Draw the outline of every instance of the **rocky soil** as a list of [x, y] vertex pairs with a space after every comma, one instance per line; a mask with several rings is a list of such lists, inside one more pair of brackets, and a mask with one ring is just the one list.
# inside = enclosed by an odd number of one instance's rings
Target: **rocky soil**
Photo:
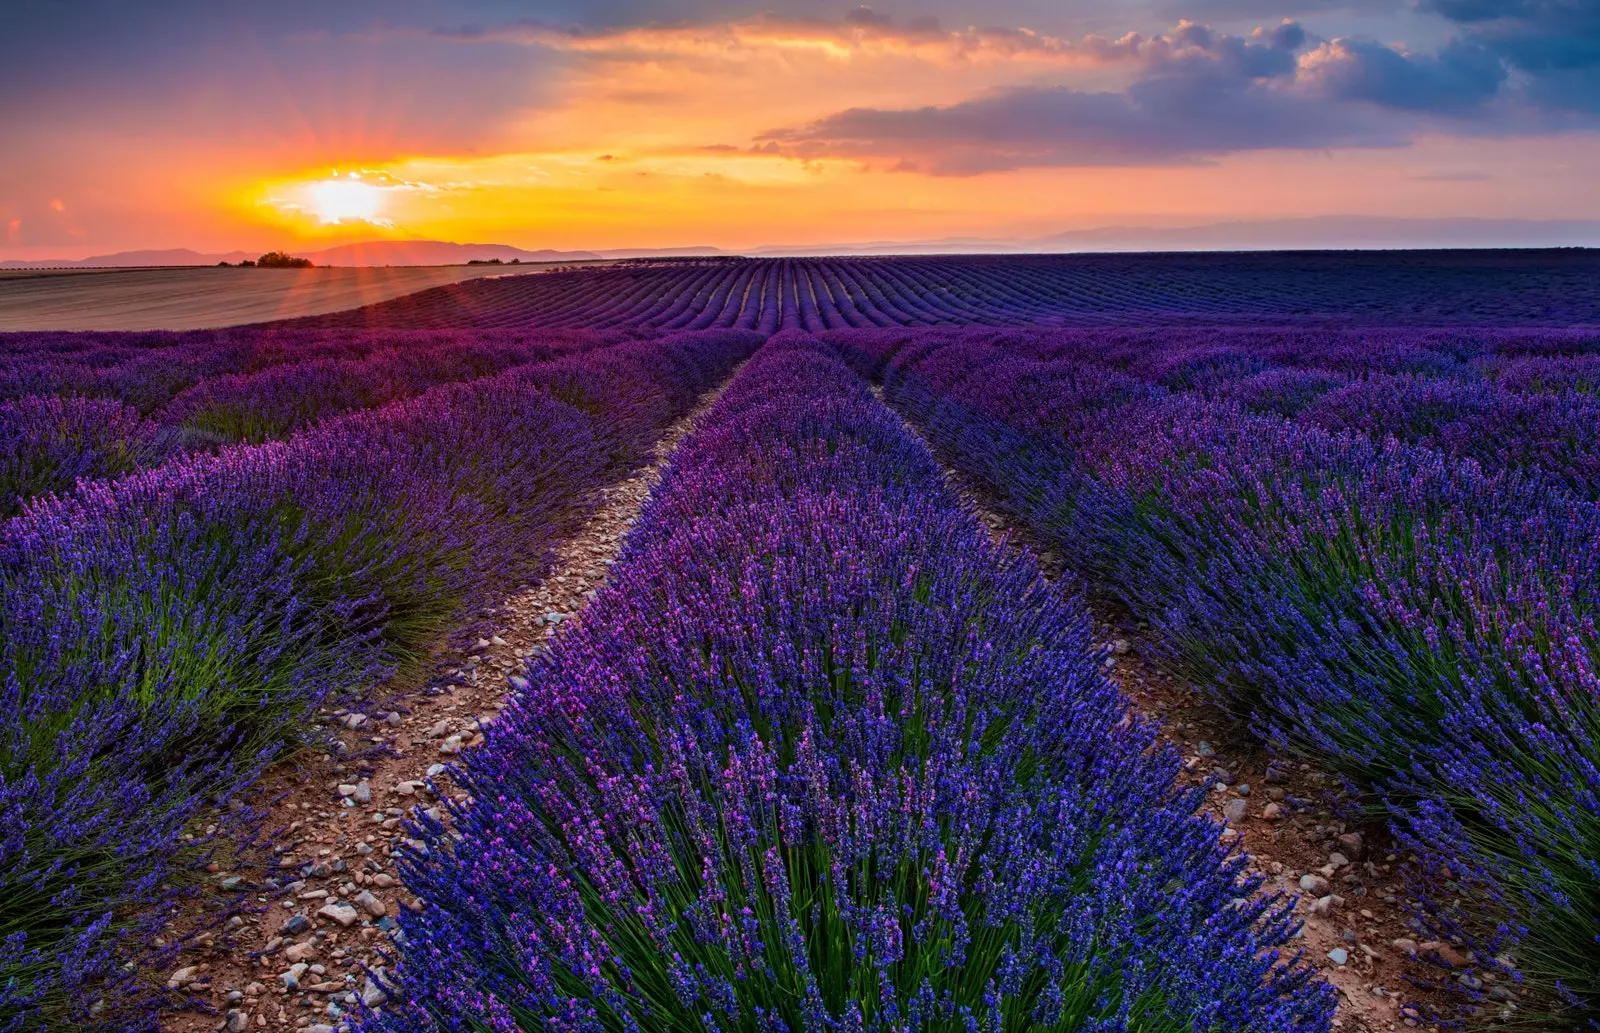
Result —
[[[491, 620], [494, 630], [464, 652], [444, 658], [430, 687], [382, 712], [331, 711], [323, 716], [349, 752], [307, 754], [270, 772], [258, 795], [285, 834], [275, 842], [279, 875], [252, 886], [263, 867], [246, 859], [212, 873], [221, 891], [251, 888], [250, 908], [194, 941], [168, 979], [170, 986], [193, 994], [193, 1007], [166, 1015], [166, 1033], [300, 1029], [312, 1033], [339, 1033], [357, 998], [381, 1005], [386, 947], [399, 908], [420, 906], [400, 882], [392, 861], [409, 810], [438, 806], [429, 785], [455, 754], [478, 745], [527, 659], [549, 646], [596, 594], [671, 451], [720, 392], [715, 392], [665, 434], [649, 466], [606, 490], [582, 531], [560, 545], [552, 575], [504, 603]], [[1207, 810], [1265, 880], [1264, 891], [1291, 895], [1304, 926], [1295, 946], [1340, 993], [1336, 1028], [1352, 1033], [1445, 1028], [1427, 1017], [1441, 1000], [1413, 986], [1449, 976], [1434, 960], [1463, 961], [1453, 946], [1423, 939], [1409, 925], [1399, 864], [1380, 822], [1363, 824], [1335, 777], [1308, 764], [1272, 756], [1193, 687], [1155, 665], [1147, 627], [1104, 607], [1095, 613], [1109, 671], [1139, 713], [1158, 721], [1161, 737], [1180, 753], [1186, 783], [1210, 786]], [[1027, 548], [1026, 535], [980, 504], [979, 497], [951, 473], [951, 481], [1001, 543]], [[1061, 577], [1061, 564], [1048, 551], [1034, 550], [1049, 578]]]
[[[467, 649], [445, 654], [426, 690], [397, 698], [389, 710], [324, 712], [322, 718], [345, 751], [305, 753], [269, 772], [255, 795], [268, 814], [267, 828], [282, 831], [271, 847], [278, 863], [273, 876], [264, 857], [240, 857], [211, 873], [224, 900], [248, 888], [248, 908], [193, 939], [168, 977], [168, 988], [190, 994], [191, 1006], [164, 1015], [165, 1033], [297, 1029], [312, 1033], [340, 1033], [358, 997], [375, 1006], [384, 1000], [385, 955], [399, 909], [421, 906], [401, 882], [392, 859], [404, 835], [404, 818], [415, 808], [431, 810], [440, 804], [430, 787], [455, 755], [482, 742], [481, 729], [496, 719], [507, 693], [525, 685], [520, 673], [528, 658], [546, 650], [597, 593], [672, 450], [721, 392], [717, 390], [670, 428], [656, 446], [651, 462], [626, 480], [604, 490], [580, 532], [559, 544], [550, 576], [505, 602], [490, 616], [488, 632]], [[203, 896], [173, 931], [205, 925], [207, 901]]]
[[[1149, 627], [1106, 606], [1093, 606], [1108, 675], [1119, 685], [1138, 714], [1156, 721], [1160, 737], [1183, 757], [1182, 782], [1188, 786], [1210, 785], [1206, 813], [1224, 827], [1222, 837], [1248, 855], [1250, 869], [1265, 879], [1262, 892], [1292, 896], [1303, 927], [1293, 946], [1339, 993], [1335, 1028], [1350, 1033], [1374, 1033], [1415, 1028], [1435, 1033], [1450, 1026], [1433, 1019], [1455, 1007], [1437, 992], [1418, 988], [1450, 977], [1448, 965], [1466, 960], [1454, 946], [1425, 938], [1410, 926], [1400, 863], [1381, 821], [1359, 821], [1357, 807], [1335, 776], [1307, 763], [1276, 757], [1195, 688], [1153, 663]], [[1003, 546], [1031, 551], [1049, 581], [1067, 576], [1060, 558], [1031, 540], [1024, 530], [984, 505], [981, 494], [948, 467], [945, 478]]]
[[1158, 721], [1161, 738], [1181, 753], [1187, 785], [1211, 784], [1207, 813], [1225, 827], [1223, 834], [1249, 856], [1251, 869], [1265, 878], [1264, 892], [1293, 895], [1303, 928], [1294, 946], [1339, 992], [1335, 1029], [1367, 1033], [1410, 1028], [1445, 1029], [1427, 1017], [1454, 1005], [1415, 986], [1446, 978], [1446, 970], [1424, 959], [1464, 960], [1452, 945], [1429, 940], [1411, 928], [1400, 863], [1381, 821], [1363, 821], [1337, 778], [1309, 764], [1275, 756], [1222, 714], [1199, 689], [1174, 678], [1144, 657], [1147, 629], [1103, 612], [1097, 625], [1108, 652], [1109, 672], [1139, 712]]

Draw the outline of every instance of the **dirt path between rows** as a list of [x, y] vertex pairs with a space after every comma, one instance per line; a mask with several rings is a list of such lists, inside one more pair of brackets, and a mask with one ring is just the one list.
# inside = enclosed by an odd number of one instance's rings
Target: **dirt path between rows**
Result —
[[[1107, 672], [1139, 714], [1157, 722], [1160, 737], [1184, 758], [1180, 781], [1187, 787], [1215, 783], [1204, 811], [1224, 828], [1223, 837], [1250, 856], [1250, 869], [1264, 878], [1263, 892], [1297, 896], [1296, 914], [1305, 927], [1293, 944], [1339, 993], [1334, 1028], [1349, 1033], [1381, 1033], [1412, 1028], [1437, 1032], [1444, 1027], [1423, 1017], [1442, 1004], [1434, 994], [1419, 993], [1410, 980], [1437, 981], [1442, 969], [1412, 960], [1410, 953], [1435, 951], [1459, 960], [1451, 946], [1428, 941], [1409, 927], [1399, 867], [1381, 823], [1364, 825], [1339, 817], [1354, 809], [1335, 777], [1308, 764], [1276, 758], [1211, 702], [1200, 689], [1173, 676], [1146, 657], [1154, 655], [1149, 627], [1106, 605], [1090, 603], [1097, 639], [1106, 651]], [[1060, 557], [1030, 538], [1025, 529], [984, 505], [982, 492], [941, 461], [947, 484], [973, 511], [997, 545], [1032, 555], [1049, 582], [1069, 575]], [[901, 416], [908, 430], [927, 444], [919, 429]], [[882, 386], [872, 385], [873, 393], [882, 401]]]
[[[366, 972], [381, 972], [398, 908], [417, 905], [401, 883], [392, 859], [410, 809], [437, 805], [426, 783], [460, 752], [481, 743], [480, 727], [494, 721], [528, 658], [549, 648], [567, 622], [578, 617], [604, 580], [673, 450], [739, 373], [740, 366], [664, 433], [647, 464], [625, 480], [601, 490], [597, 506], [580, 530], [557, 546], [554, 565], [546, 579], [507, 600], [489, 619], [494, 630], [467, 650], [442, 660], [432, 688], [396, 702], [404, 709], [373, 714], [330, 710], [322, 718], [351, 751], [381, 750], [385, 753], [354, 761], [319, 754], [277, 767], [264, 778], [255, 797], [272, 802], [267, 828], [288, 830], [275, 846], [283, 870], [276, 887], [265, 884], [250, 899], [254, 906], [184, 951], [167, 984], [191, 992], [199, 1006], [163, 1015], [164, 1033], [303, 1029], [311, 1033], [338, 1033], [358, 996], [379, 1005], [384, 994]], [[229, 890], [258, 876], [242, 867], [213, 873], [220, 887]]]
[[[263, 781], [259, 798], [275, 798], [270, 826], [289, 830], [278, 846], [285, 875], [278, 886], [252, 898], [257, 908], [186, 950], [171, 977], [211, 1009], [166, 1013], [165, 1033], [303, 1029], [311, 1033], [337, 1033], [358, 995], [380, 1004], [383, 992], [364, 973], [380, 969], [398, 908], [415, 905], [390, 861], [409, 809], [437, 804], [424, 783], [457, 753], [482, 741], [476, 729], [494, 720], [525, 659], [549, 647], [564, 623], [578, 616], [601, 585], [671, 452], [732, 381], [737, 370], [662, 436], [649, 463], [626, 480], [607, 488], [583, 529], [557, 546], [554, 569], [543, 582], [507, 600], [491, 620], [496, 631], [441, 664], [433, 690], [404, 699], [405, 713], [330, 712], [323, 716], [352, 749], [386, 747], [390, 754], [352, 762], [321, 754], [276, 769]], [[1206, 810], [1251, 857], [1251, 867], [1266, 879], [1266, 891], [1296, 894], [1305, 932], [1296, 944], [1340, 993], [1335, 1028], [1354, 1033], [1439, 1028], [1408, 1008], [1416, 994], [1407, 978], [1437, 978], [1440, 970], [1407, 960], [1407, 940], [1420, 940], [1407, 926], [1401, 880], [1380, 828], [1362, 828], [1337, 816], [1345, 804], [1333, 777], [1304, 764], [1277, 761], [1192, 687], [1146, 659], [1150, 632], [1142, 625], [1103, 607], [1093, 607], [1097, 634], [1107, 651], [1108, 672], [1138, 712], [1159, 722], [1160, 736], [1183, 756], [1185, 784], [1216, 783]], [[1048, 580], [1065, 575], [1059, 559], [1030, 541], [1022, 530], [982, 504], [982, 495], [946, 466], [946, 479], [1001, 545], [1032, 552]], [[215, 872], [220, 885], [249, 873]]]

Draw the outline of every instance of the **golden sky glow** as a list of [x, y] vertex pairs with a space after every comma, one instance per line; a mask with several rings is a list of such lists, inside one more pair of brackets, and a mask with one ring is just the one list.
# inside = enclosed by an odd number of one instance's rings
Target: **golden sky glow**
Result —
[[325, 224], [338, 224], [348, 222], [363, 222], [373, 225], [387, 225], [389, 221], [385, 213], [385, 191], [380, 187], [362, 181], [359, 173], [347, 173], [345, 178], [332, 177], [312, 182], [304, 188], [305, 206], [307, 210]]
[[[21, 159], [0, 172], [0, 257], [166, 246], [308, 249], [356, 240], [425, 238], [567, 249], [714, 245], [731, 248], [969, 237], [1025, 239], [1076, 228], [1352, 215], [1600, 220], [1600, 196], [1583, 170], [1600, 161], [1600, 137], [1579, 117], [1531, 111], [1507, 75], [1445, 69], [1433, 52], [1266, 18], [1211, 29], [1192, 22], [1098, 32], [1032, 29], [1002, 1], [979, 13], [999, 28], [856, 11], [712, 18], [587, 28], [505, 17], [460, 28], [395, 25], [271, 36], [256, 45], [271, 75], [254, 74], [247, 102], [234, 106], [224, 88], [175, 86], [161, 108], [72, 130], [43, 119], [12, 136]], [[1415, 63], [1407, 78], [1376, 76], [1397, 61]]]

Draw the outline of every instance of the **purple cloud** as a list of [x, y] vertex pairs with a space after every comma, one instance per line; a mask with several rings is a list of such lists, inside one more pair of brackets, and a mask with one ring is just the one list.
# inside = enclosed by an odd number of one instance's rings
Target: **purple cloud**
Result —
[[1421, 9], [1449, 20], [1464, 29], [1463, 41], [1486, 50], [1525, 79], [1520, 92], [1530, 106], [1554, 112], [1600, 115], [1600, 4], [1594, 0], [1422, 0]]
[[796, 156], [900, 160], [942, 175], [970, 175], [1017, 168], [1194, 163], [1234, 152], [1281, 148], [1402, 146], [1409, 134], [1366, 108], [1297, 89], [1298, 53], [1309, 41], [1302, 27], [1292, 22], [1246, 36], [1223, 35], [1187, 22], [1167, 36], [1135, 41], [1141, 76], [1121, 92], [1079, 90], [1068, 86], [1014, 87], [948, 106], [905, 109], [851, 108], [803, 126], [778, 129], [764, 135], [759, 142]]
[[1496, 97], [1508, 76], [1502, 60], [1481, 45], [1461, 40], [1452, 41], [1435, 54], [1407, 54], [1375, 42], [1340, 38], [1320, 47], [1312, 56], [1309, 77], [1326, 95], [1339, 100], [1367, 101], [1387, 108], [1461, 116], [1479, 111]]

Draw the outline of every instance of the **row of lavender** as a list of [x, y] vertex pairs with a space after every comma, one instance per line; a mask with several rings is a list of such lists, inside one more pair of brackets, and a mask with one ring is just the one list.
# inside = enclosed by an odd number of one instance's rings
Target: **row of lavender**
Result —
[[825, 344], [797, 335], [772, 338], [677, 451], [602, 593], [552, 656], [531, 663], [526, 688], [454, 771], [468, 794], [442, 825], [423, 818], [404, 875], [426, 907], [402, 914], [401, 1001], [364, 1020], [370, 1033], [452, 1030], [801, 1030], [1326, 1031], [1332, 991], [1276, 952], [1294, 929], [1283, 902], [1265, 899], [1174, 779], [1177, 764], [1105, 678], [1081, 601], [1042, 581], [1032, 561], [997, 548], [946, 488], [930, 454]]
[[924, 256], [753, 259], [726, 257], [626, 262], [565, 272], [486, 278], [435, 288], [354, 310], [287, 321], [284, 325], [304, 328], [573, 326], [678, 329], [744, 327], [770, 334], [784, 328], [811, 331], [849, 327], [944, 326], [1279, 324], [1332, 327], [1358, 325], [1600, 325], [1600, 258], [1578, 250], [1559, 251], [1102, 255]]
[[[4, 341], [13, 373], [29, 375], [0, 389], [59, 391], [0, 401], [0, 515], [8, 515], [33, 496], [70, 488], [77, 478], [115, 476], [219, 444], [280, 438], [318, 419], [415, 395], [433, 385], [491, 375], [505, 368], [602, 346], [606, 338], [583, 331], [349, 334], [338, 337], [319, 331], [230, 331], [181, 335], [19, 335]], [[1169, 390], [1192, 390], [1333, 429], [1372, 428], [1490, 464], [1538, 467], [1583, 495], [1600, 493], [1600, 444], [1592, 432], [1600, 412], [1600, 335], [1581, 331], [1353, 331], [1325, 333], [1301, 331], [1192, 330], [1146, 333], [1013, 333], [1007, 345], [1040, 358], [1092, 359]]]
[[479, 331], [467, 336], [456, 330], [413, 330], [402, 328], [368, 331], [287, 330], [253, 327], [198, 331], [34, 332], [0, 334], [0, 399], [37, 395], [81, 395], [116, 398], [148, 414], [200, 380], [231, 374], [251, 374], [277, 366], [312, 360], [360, 360], [389, 350], [476, 345], [490, 360], [496, 350], [526, 346], [581, 347], [596, 340], [596, 335], [586, 330], [531, 330]]
[[508, 368], [588, 351], [608, 342], [597, 334], [575, 331], [437, 333], [344, 333], [272, 331], [221, 331], [178, 334], [41, 334], [0, 336], [0, 517], [14, 514], [29, 498], [71, 488], [77, 479], [111, 477], [150, 467], [183, 455], [240, 442], [257, 443], [286, 436], [317, 420], [418, 395], [435, 386], [493, 375]]
[[201, 830], [201, 818], [239, 794], [282, 746], [306, 735], [308, 714], [329, 700], [369, 690], [382, 678], [411, 666], [438, 637], [547, 567], [553, 543], [579, 520], [594, 489], [640, 459], [650, 440], [760, 341], [753, 334], [724, 332], [633, 343], [429, 390], [418, 396], [322, 423], [283, 442], [234, 446], [37, 502], [0, 531], [0, 864], [0, 1029], [150, 1028], [160, 994], [145, 980], [161, 961], [152, 942], [187, 881], [183, 873], [236, 828]]
[[1588, 498], [1600, 496], [1600, 395], [1600, 333], [1570, 330], [1510, 331], [1375, 331], [1328, 334], [1300, 329], [1271, 332], [1213, 329], [1158, 333], [1016, 333], [991, 340], [1023, 357], [1105, 366], [1150, 385], [1153, 394], [1188, 393], [1215, 401], [1233, 401], [1251, 411], [1283, 416], [1309, 426], [1388, 437], [1441, 450], [1453, 458], [1474, 460], [1490, 469], [1517, 469]]
[[[954, 463], [1103, 591], [1155, 627], [1151, 644], [1277, 745], [1330, 762], [1370, 789], [1419, 861], [1420, 922], [1472, 949], [1478, 972], [1458, 981], [1475, 1003], [1512, 1018], [1540, 1003], [1534, 1023], [1593, 1020], [1600, 1006], [1600, 658], [1600, 513], [1592, 499], [1593, 424], [1505, 420], [1521, 396], [1506, 385], [1452, 380], [1448, 353], [1404, 355], [1437, 366], [1436, 378], [1395, 382], [1382, 373], [1328, 388], [1298, 411], [1323, 420], [1290, 420], [1283, 397], [1353, 373], [1313, 343], [1283, 350], [1279, 369], [1257, 368], [1270, 350], [1242, 343], [1227, 354], [1044, 334], [1004, 342], [976, 334], [845, 334], [838, 337], [867, 370], [883, 371], [887, 396], [918, 423]], [[1554, 357], [1532, 379], [1587, 373], [1590, 360]], [[1387, 364], [1398, 354], [1373, 347], [1339, 352], [1354, 366]], [[1442, 416], [1408, 401], [1384, 405], [1401, 388], [1438, 400]], [[1554, 409], [1593, 413], [1590, 397], [1556, 393]], [[1274, 404], [1261, 405], [1263, 377], [1285, 388]], [[1528, 362], [1500, 365], [1501, 381], [1530, 374]], [[1563, 446], [1533, 444], [1541, 433]]]

